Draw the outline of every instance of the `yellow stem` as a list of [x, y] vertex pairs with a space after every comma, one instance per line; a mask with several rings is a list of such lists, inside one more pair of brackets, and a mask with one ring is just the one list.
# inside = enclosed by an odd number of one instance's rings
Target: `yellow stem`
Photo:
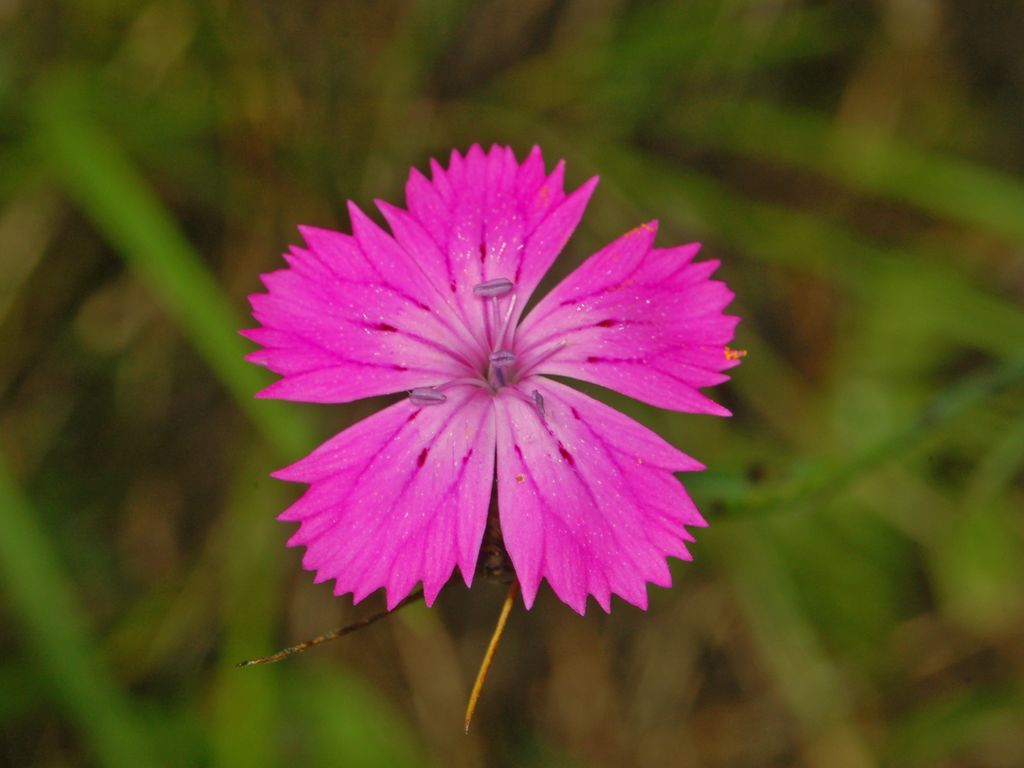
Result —
[[470, 727], [481, 693], [485, 681], [505, 628], [506, 623], [518, 593], [519, 586], [518, 581], [514, 580], [510, 588], [504, 603], [488, 647], [483, 659], [469, 698], [465, 714], [465, 731], [468, 735]]

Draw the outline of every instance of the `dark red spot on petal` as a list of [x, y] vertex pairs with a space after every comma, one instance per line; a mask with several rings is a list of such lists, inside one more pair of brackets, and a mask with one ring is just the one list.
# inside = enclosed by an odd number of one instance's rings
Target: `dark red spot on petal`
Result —
[[519, 446], [516, 444], [514, 447], [515, 452], [518, 458], [521, 460], [523, 459], [523, 454]]
[[485, 243], [481, 243], [479, 247], [479, 253], [481, 262], [484, 262], [486, 259], [486, 254], [487, 252]]
[[417, 466], [422, 467], [426, 460], [430, 448], [424, 448], [419, 455], [417, 461]]
[[457, 287], [455, 280], [450, 280], [449, 286], [452, 293], [456, 293]]
[[586, 358], [586, 362], [594, 363], [603, 361], [603, 358], [596, 356], [589, 356]]
[[392, 365], [391, 367], [395, 370], [402, 372], [406, 371], [409, 369], [407, 367], [399, 365]]
[[420, 410], [415, 410], [410, 413], [406, 423], [410, 422], [418, 416], [420, 412]]
[[571, 407], [571, 412], [574, 417], [578, 420], [582, 419], [581, 418], [578, 412], [575, 408], [576, 407]]
[[619, 321], [612, 319], [606, 319], [597, 323], [596, 326], [604, 328], [608, 328], [613, 327], [619, 324]]
[[376, 330], [387, 332], [397, 332], [398, 329], [390, 324], [381, 322], [382, 323], [378, 323], [374, 326]]
[[563, 458], [571, 465], [569, 466], [575, 466], [575, 462], [574, 459], [570, 453], [559, 440], [558, 445], [559, 452]]

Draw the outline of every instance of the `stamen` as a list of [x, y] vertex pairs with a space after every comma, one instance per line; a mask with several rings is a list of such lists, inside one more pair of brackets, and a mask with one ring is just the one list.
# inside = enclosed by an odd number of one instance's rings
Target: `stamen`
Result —
[[485, 281], [474, 286], [473, 291], [476, 296], [483, 297], [497, 297], [506, 295], [512, 291], [514, 287], [513, 282], [506, 278], [497, 278]]
[[485, 319], [487, 327], [487, 336], [491, 341], [491, 349], [497, 349], [502, 346], [502, 342], [500, 338], [496, 338], [495, 335], [500, 327], [501, 321], [501, 314], [499, 305], [501, 301], [501, 297], [491, 297], [488, 302], [489, 306], [489, 314], [485, 309]]
[[531, 395], [535, 405], [541, 417], [545, 418], [544, 398], [538, 390], [533, 390]]
[[568, 343], [564, 338], [556, 343], [535, 353], [534, 357], [526, 357], [520, 364], [520, 374], [522, 378], [526, 377], [542, 363], [546, 361], [566, 347]]
[[433, 391], [441, 392], [454, 386], [466, 385], [481, 388], [487, 387], [487, 383], [477, 377], [459, 377], [432, 388]]
[[433, 388], [415, 388], [409, 391], [409, 398], [412, 404], [420, 407], [440, 404], [447, 400], [447, 396], [443, 393]]
[[517, 297], [514, 293], [511, 297], [503, 319], [498, 332], [496, 343], [499, 347], [505, 343], [505, 338], [517, 301]]
[[515, 364], [516, 360], [515, 354], [507, 350], [498, 350], [491, 354], [489, 359], [492, 366], [496, 368], [507, 368]]
[[511, 352], [507, 350], [499, 350], [492, 353], [489, 358], [493, 371], [499, 387], [504, 387], [507, 383], [504, 371], [516, 362], [516, 356]]

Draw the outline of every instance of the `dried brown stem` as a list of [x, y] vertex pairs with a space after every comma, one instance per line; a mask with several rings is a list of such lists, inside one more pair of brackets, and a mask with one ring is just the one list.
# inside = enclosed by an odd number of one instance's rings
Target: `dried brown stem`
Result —
[[322, 643], [342, 637], [372, 624], [390, 614], [410, 604], [421, 600], [423, 596], [422, 590], [417, 590], [398, 603], [392, 611], [384, 610], [353, 623], [295, 645], [288, 647], [269, 656], [245, 660], [235, 665], [240, 667], [277, 662], [291, 655], [303, 652]]

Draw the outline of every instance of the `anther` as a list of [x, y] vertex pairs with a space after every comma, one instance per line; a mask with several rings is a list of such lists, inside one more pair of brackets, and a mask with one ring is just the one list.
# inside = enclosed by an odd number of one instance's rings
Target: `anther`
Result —
[[507, 368], [511, 366], [516, 362], [516, 358], [515, 354], [507, 350], [499, 350], [492, 353], [489, 358], [491, 365], [497, 368]]
[[483, 297], [500, 297], [512, 292], [514, 285], [512, 281], [506, 278], [497, 278], [485, 281], [474, 286], [473, 291], [476, 296]]
[[489, 359], [496, 379], [499, 387], [504, 387], [507, 383], [504, 370], [512, 365], [516, 362], [516, 358], [514, 354], [507, 350], [497, 350], [490, 355]]
[[409, 391], [409, 399], [412, 404], [420, 407], [440, 404], [447, 400], [447, 396], [443, 393], [432, 388], [415, 388]]
[[537, 390], [533, 390], [531, 394], [535, 405], [541, 417], [544, 418], [545, 416], [544, 400], [542, 394]]

